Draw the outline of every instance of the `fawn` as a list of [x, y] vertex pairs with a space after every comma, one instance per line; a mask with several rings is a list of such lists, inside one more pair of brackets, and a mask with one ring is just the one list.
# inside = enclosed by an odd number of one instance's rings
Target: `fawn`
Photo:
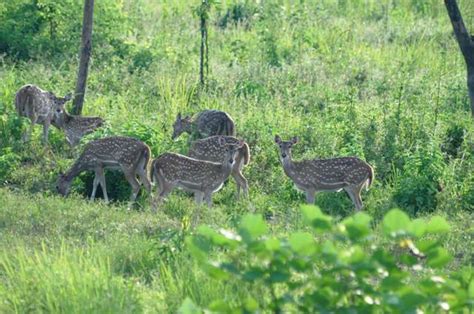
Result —
[[131, 203], [135, 200], [141, 187], [136, 177], [139, 176], [141, 182], [149, 193], [151, 190], [151, 185], [148, 177], [148, 173], [147, 169], [151, 154], [150, 149], [146, 144], [139, 140], [128, 137], [113, 136], [107, 137], [90, 142], [85, 146], [84, 150], [80, 156], [70, 169], [64, 174], [59, 175], [56, 188], [59, 193], [65, 196], [69, 193], [70, 187], [73, 179], [82, 172], [90, 170], [95, 171], [95, 177], [93, 183], [93, 188], [90, 200], [94, 200], [98, 184], [101, 185], [105, 201], [108, 202], [104, 169], [121, 169], [132, 188], [132, 193], [130, 199]]
[[71, 147], [76, 146], [84, 136], [95, 131], [99, 127], [103, 126], [104, 122], [103, 118], [97, 117], [87, 117], [72, 115], [68, 114], [65, 110], [57, 116], [56, 115], [52, 121], [52, 124], [60, 129], [64, 130], [67, 141]]
[[227, 113], [216, 110], [206, 110], [199, 113], [195, 119], [193, 119], [189, 116], [182, 118], [181, 113], [178, 113], [177, 117], [173, 125], [173, 130], [172, 139], [174, 140], [178, 138], [181, 134], [185, 132], [191, 135], [192, 140], [200, 139], [216, 135], [220, 135], [235, 136], [235, 128], [233, 120]]
[[62, 98], [56, 96], [51, 92], [45, 91], [34, 85], [29, 84], [20, 88], [15, 95], [15, 107], [19, 116], [27, 117], [32, 121], [29, 129], [24, 136], [24, 140], [27, 141], [31, 136], [35, 124], [43, 124], [43, 143], [47, 143], [48, 139], [49, 127], [53, 119], [61, 114], [64, 110], [64, 104], [72, 98], [71, 93]]
[[156, 204], [175, 188], [178, 187], [194, 193], [195, 201], [199, 206], [205, 200], [208, 206], [212, 207], [212, 194], [218, 191], [231, 173], [236, 160], [237, 151], [244, 145], [244, 141], [240, 141], [236, 144], [230, 144], [226, 143], [223, 137], [219, 137], [219, 145], [223, 146], [225, 150], [225, 155], [220, 163], [195, 159], [183, 155], [172, 153], [164, 153], [153, 161], [151, 169], [151, 180], [158, 183], [158, 194], [154, 206], [156, 209]]
[[323, 191], [336, 191], [345, 190], [354, 204], [357, 211], [361, 210], [363, 206], [360, 194], [363, 187], [369, 189], [374, 177], [373, 168], [367, 163], [356, 157], [344, 157], [328, 159], [317, 159], [297, 161], [292, 161], [291, 150], [292, 146], [298, 142], [298, 138], [294, 137], [289, 141], [282, 141], [279, 135], [275, 135], [275, 142], [279, 147], [281, 160], [285, 174], [294, 182], [297, 188], [305, 192], [307, 203], [314, 203], [316, 193]]
[[[226, 147], [220, 144], [220, 139], [223, 138], [226, 144], [232, 144], [236, 145], [240, 142], [237, 138], [230, 136], [212, 136], [205, 139], [198, 140], [192, 143], [190, 150], [189, 148], [188, 157], [215, 162], [221, 162], [224, 160], [226, 152]], [[231, 174], [237, 185], [237, 199], [240, 199], [240, 190], [242, 189], [244, 196], [248, 196], [248, 182], [241, 172], [244, 166], [248, 165], [250, 161], [250, 150], [247, 143], [244, 141], [242, 147], [238, 149], [233, 168]]]

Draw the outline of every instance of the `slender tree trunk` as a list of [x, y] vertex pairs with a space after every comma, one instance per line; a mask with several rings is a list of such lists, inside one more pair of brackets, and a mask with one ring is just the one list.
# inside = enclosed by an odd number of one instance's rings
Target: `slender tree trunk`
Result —
[[463, 56], [466, 63], [467, 73], [467, 85], [469, 94], [471, 109], [471, 114], [474, 119], [474, 43], [473, 39], [470, 35], [466, 28], [461, 14], [458, 6], [456, 0], [444, 0], [453, 28], [456, 38]]
[[93, 22], [93, 18], [94, 0], [84, 0], [84, 9], [83, 18], [82, 37], [80, 55], [80, 62], [78, 72], [78, 76], [75, 91], [75, 95], [73, 103], [73, 114], [80, 115], [82, 111], [86, 87], [87, 78], [91, 52], [92, 47], [91, 42]]
[[201, 86], [205, 85], [206, 76], [208, 75], [208, 46], [207, 31], [208, 5], [208, 0], [202, 0], [200, 15], [200, 24], [201, 36], [200, 59], [200, 80]]

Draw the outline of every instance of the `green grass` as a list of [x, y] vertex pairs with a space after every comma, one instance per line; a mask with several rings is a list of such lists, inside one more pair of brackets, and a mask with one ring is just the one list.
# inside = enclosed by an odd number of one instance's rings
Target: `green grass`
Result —
[[[207, 88], [201, 89], [198, 84], [199, 29], [194, 7], [199, 3], [138, 1], [127, 0], [107, 11], [107, 5], [98, 9], [100, 20], [95, 31], [100, 32], [112, 14], [121, 13], [127, 22], [128, 32], [113, 24], [94, 44], [84, 114], [99, 115], [107, 120], [108, 126], [85, 140], [112, 134], [124, 134], [140, 138], [150, 145], [154, 156], [166, 151], [187, 152], [187, 137], [171, 142], [172, 124], [178, 112], [191, 114], [208, 108], [224, 110], [235, 120], [238, 135], [250, 143], [251, 164], [243, 170], [250, 184], [250, 201], [235, 202], [235, 185], [232, 180], [214, 196], [214, 207], [200, 209], [200, 222], [215, 228], [234, 228], [243, 214], [250, 212], [261, 214], [268, 220], [272, 233], [282, 235], [304, 228], [298, 209], [304, 198], [283, 173], [273, 139], [276, 133], [285, 138], [298, 135], [302, 142], [294, 147], [294, 159], [348, 155], [360, 156], [375, 167], [375, 182], [371, 189], [362, 195], [366, 211], [374, 217], [376, 227], [384, 213], [397, 206], [412, 216], [428, 217], [434, 214], [445, 216], [454, 227], [444, 240], [445, 246], [455, 257], [446, 270], [455, 270], [473, 263], [474, 163], [474, 130], [467, 97], [464, 64], [441, 1], [320, 1], [316, 4], [284, 1], [265, 1], [263, 5], [242, 1], [254, 15], [240, 24], [221, 28], [217, 23], [236, 2], [227, 0], [212, 10], [209, 34], [210, 74]], [[54, 184], [58, 173], [68, 168], [80, 151], [68, 149], [62, 133], [51, 129], [49, 149], [39, 144], [41, 128], [36, 126], [32, 143], [24, 144], [19, 141], [27, 123], [16, 118], [13, 104], [14, 94], [23, 84], [33, 83], [64, 96], [75, 87], [77, 60], [76, 47], [67, 47], [60, 55], [46, 52], [28, 61], [0, 55], [0, 185], [0, 312], [175, 312], [187, 296], [203, 307], [218, 297], [232, 304], [251, 296], [268, 297], [231, 282], [221, 283], [208, 278], [190, 257], [182, 239], [193, 230], [188, 226], [197, 210], [187, 193], [174, 192], [157, 214], [152, 213], [146, 195], [140, 196], [138, 209], [127, 211], [128, 185], [120, 173], [107, 173], [109, 193], [115, 200], [111, 205], [86, 200], [92, 177], [87, 173], [74, 181], [72, 196], [65, 200], [54, 193]], [[339, 221], [353, 213], [353, 205], [344, 193], [320, 193], [315, 203]], [[459, 2], [469, 28], [473, 31], [474, 6], [467, 0]], [[79, 33], [71, 33], [74, 42], [80, 44]], [[124, 45], [110, 45], [111, 40], [118, 41]]]

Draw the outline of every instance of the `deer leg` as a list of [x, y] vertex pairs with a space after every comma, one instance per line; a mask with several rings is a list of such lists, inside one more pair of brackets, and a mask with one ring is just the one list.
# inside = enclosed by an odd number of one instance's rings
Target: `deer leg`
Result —
[[[354, 189], [355, 188], [348, 186], [350, 187], [344, 187], [344, 189], [351, 199], [351, 200], [355, 206], [357, 212], [358, 211], [361, 209], [361, 206], [358, 201], [357, 198], [356, 194], [357, 194]], [[360, 196], [359, 197], [360, 199]]]
[[197, 192], [194, 192], [194, 199], [198, 206], [200, 206], [202, 204], [204, 195], [203, 192], [199, 191], [195, 191]]
[[48, 142], [48, 138], [50, 122], [47, 118], [43, 123], [43, 144], [49, 143]]
[[109, 203], [109, 200], [107, 192], [105, 175], [104, 173], [104, 169], [101, 167], [96, 170], [96, 177], [100, 178], [99, 179], [99, 180], [103, 194], [104, 199], [106, 203]]
[[[155, 210], [155, 213], [158, 206], [158, 205], [172, 190], [172, 186], [171, 186], [163, 180], [159, 179], [156, 180], [160, 183], [159, 184], [158, 191], [154, 201], [152, 201], [152, 206], [154, 212]], [[157, 177], [156, 175], [155, 179]]]
[[139, 167], [139, 169], [137, 172], [138, 175], [142, 184], [143, 184], [148, 193], [151, 193], [151, 184], [146, 173], [146, 169], [143, 168], [145, 167]]
[[136, 200], [140, 187], [140, 185], [136, 178], [135, 173], [135, 171], [133, 171], [130, 169], [123, 169], [127, 182], [128, 181], [132, 188], [132, 193], [130, 198], [130, 202], [132, 203]]
[[306, 190], [305, 192], [306, 198], [306, 202], [309, 204], [314, 204], [315, 200], [315, 191], [311, 190]]
[[248, 195], [248, 182], [247, 180], [238, 169], [234, 169], [231, 174], [232, 174], [232, 176], [236, 182], [237, 186], [237, 199], [240, 199], [240, 190], [242, 187], [243, 194], [246, 198]]
[[93, 182], [93, 187], [92, 192], [90, 198], [91, 201], [94, 201], [98, 184], [99, 184], [99, 175], [97, 173], [97, 169], [96, 171]]
[[28, 129], [25, 133], [23, 137], [23, 139], [26, 143], [27, 142], [29, 141], [31, 137], [33, 132], [34, 126], [36, 124], [37, 120], [37, 116], [33, 115], [30, 117], [31, 123]]
[[356, 188], [354, 192], [355, 192], [355, 196], [358, 203], [358, 209], [356, 210], [360, 211], [363, 207], [363, 203], [361, 197], [361, 192], [364, 187], [368, 183], [364, 182]]
[[208, 191], [204, 192], [204, 199], [206, 202], [208, 207], [211, 208], [212, 206], [212, 191]]

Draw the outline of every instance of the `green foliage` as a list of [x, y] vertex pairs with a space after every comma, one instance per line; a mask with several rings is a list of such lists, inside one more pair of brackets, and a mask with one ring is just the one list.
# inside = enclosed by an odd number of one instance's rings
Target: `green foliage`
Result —
[[[6, 53], [14, 58], [23, 59], [37, 58], [44, 55], [77, 54], [79, 46], [83, 3], [79, 1], [69, 0], [64, 1], [44, 0], [13, 0], [2, 3], [0, 10], [0, 18], [3, 22], [0, 26], [0, 53]], [[93, 41], [95, 47], [99, 47], [110, 43], [118, 38], [123, 38], [125, 34], [123, 32], [127, 27], [121, 4], [115, 1], [100, 1], [95, 4], [95, 11]]]
[[[208, 305], [208, 310], [228, 313], [239, 312], [252, 312], [257, 310], [278, 312], [343, 312], [347, 311], [368, 312], [415, 312], [419, 310], [433, 312], [444, 310], [467, 311], [472, 308], [474, 300], [471, 292], [474, 276], [470, 268], [447, 276], [433, 269], [445, 266], [452, 258], [443, 247], [438, 235], [448, 232], [450, 227], [442, 217], [434, 216], [430, 221], [412, 220], [401, 210], [392, 210], [383, 218], [384, 245], [375, 245], [372, 240], [374, 236], [371, 226], [371, 217], [363, 213], [359, 213], [337, 224], [332, 223], [317, 207], [304, 206], [302, 210], [311, 231], [322, 233], [318, 240], [309, 231], [294, 231], [287, 236], [279, 238], [268, 235], [267, 226], [259, 215], [245, 215], [236, 232], [222, 229], [216, 232], [207, 227], [199, 227], [197, 234], [187, 239], [189, 250], [209, 275], [220, 280], [236, 280], [246, 284], [265, 287], [267, 298], [256, 296], [239, 304], [235, 307], [217, 300]], [[182, 312], [198, 311], [198, 307], [188, 298], [181, 307]], [[221, 251], [216, 257], [215, 250]], [[422, 236], [430, 233], [430, 238]]]
[[[428, 313], [442, 311], [436, 300], [446, 301], [453, 313], [463, 307], [474, 290], [472, 282], [474, 191], [474, 131], [466, 88], [465, 67], [442, 1], [432, 0], [333, 1], [215, 1], [207, 12], [210, 74], [207, 89], [198, 89], [199, 22], [195, 10], [202, 2], [144, 0], [96, 1], [92, 55], [84, 114], [104, 117], [107, 125], [82, 140], [81, 146], [70, 149], [60, 131], [51, 127], [49, 147], [40, 145], [41, 126], [35, 126], [31, 143], [20, 141], [29, 121], [17, 117], [14, 107], [15, 91], [28, 82], [62, 95], [74, 90], [84, 1], [17, 0], [0, 2], [0, 181], [0, 260], [16, 267], [9, 273], [0, 270], [0, 300], [14, 300], [0, 305], [0, 312], [58, 312], [57, 305], [69, 312], [107, 311], [101, 304], [116, 312], [176, 313], [189, 297], [182, 310], [197, 311], [200, 306], [220, 313], [233, 309], [243, 312], [272, 311], [271, 303], [293, 312], [305, 311], [299, 306], [320, 304], [322, 313], [328, 304], [362, 312], [406, 312], [417, 307]], [[226, 110], [234, 119], [238, 136], [249, 142], [252, 161], [243, 171], [250, 184], [250, 200], [235, 201], [235, 184], [231, 179], [214, 197], [213, 209], [197, 208], [187, 192], [174, 192], [155, 214], [151, 212], [147, 195], [140, 197], [139, 210], [128, 210], [122, 202], [87, 201], [93, 173], [86, 173], [73, 182], [73, 192], [67, 199], [57, 196], [54, 187], [58, 173], [70, 167], [88, 141], [110, 135], [130, 135], [144, 140], [151, 147], [153, 158], [166, 151], [187, 153], [188, 137], [170, 141], [172, 124], [178, 112], [193, 114], [205, 108]], [[284, 174], [273, 139], [274, 135], [301, 137], [293, 152], [295, 159], [357, 155], [373, 165], [376, 179], [369, 192], [363, 191], [364, 212], [352, 216], [353, 206], [345, 193], [319, 193], [316, 202], [322, 210], [305, 207], [302, 214], [297, 209], [305, 198]], [[108, 189], [114, 200], [128, 200], [131, 191], [121, 172], [107, 172]], [[471, 0], [457, 0], [465, 17], [469, 21]], [[188, 224], [195, 217], [208, 227], [194, 228]], [[257, 213], [240, 225], [244, 213]], [[114, 300], [124, 300], [111, 305], [109, 289]], [[85, 280], [68, 280], [77, 275]], [[86, 308], [90, 299], [95, 309]]]
[[399, 205], [416, 213], [420, 211], [428, 211], [436, 207], [436, 195], [441, 185], [440, 181], [445, 167], [446, 167], [442, 154], [438, 147], [433, 146], [428, 148], [422, 147], [417, 148], [414, 152], [407, 156], [405, 164], [403, 168], [403, 174], [399, 176], [396, 182], [396, 190], [394, 196]]

